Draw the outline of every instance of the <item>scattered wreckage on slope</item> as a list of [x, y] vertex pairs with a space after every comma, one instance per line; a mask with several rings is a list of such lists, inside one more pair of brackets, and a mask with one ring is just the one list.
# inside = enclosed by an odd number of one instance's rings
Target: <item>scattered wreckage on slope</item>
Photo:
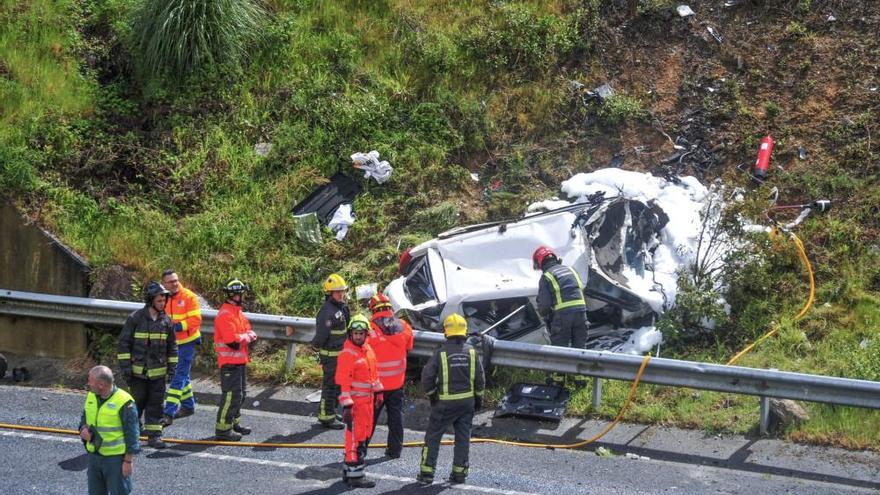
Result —
[[405, 252], [401, 259], [401, 276], [390, 283], [386, 291], [396, 311], [402, 311], [417, 328], [441, 331], [443, 319], [455, 311], [466, 317], [471, 333], [480, 333], [496, 325], [488, 334], [498, 339], [547, 344], [550, 337], [536, 309], [535, 300], [541, 272], [533, 269], [531, 255], [538, 246], [545, 245], [554, 250], [564, 264], [573, 267], [584, 281], [590, 328], [587, 348], [639, 354], [649, 351], [661, 342], [661, 334], [653, 325], [665, 298], [661, 284], [653, 284], [649, 297], [634, 288], [652, 278], [654, 248], [658, 247], [660, 233], [670, 218], [657, 204], [619, 196], [606, 198], [600, 192], [581, 202], [545, 212], [528, 215], [518, 220], [483, 224], [450, 230]]

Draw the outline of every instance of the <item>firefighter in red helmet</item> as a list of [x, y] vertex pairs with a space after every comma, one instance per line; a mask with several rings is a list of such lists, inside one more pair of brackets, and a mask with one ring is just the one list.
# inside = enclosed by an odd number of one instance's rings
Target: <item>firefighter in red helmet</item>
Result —
[[[584, 295], [584, 285], [575, 269], [563, 265], [551, 248], [545, 246], [541, 246], [533, 252], [533, 267], [537, 270], [542, 270], [536, 302], [539, 314], [543, 317], [550, 336], [551, 345], [583, 349], [587, 339], [588, 325]], [[552, 383], [561, 386], [565, 386], [565, 375], [553, 372], [548, 379]], [[574, 378], [576, 388], [586, 386], [586, 377], [577, 374]]]
[[371, 312], [369, 335], [367, 341], [376, 355], [378, 376], [383, 386], [382, 399], [376, 401], [374, 420], [374, 428], [383, 408], [386, 410], [388, 429], [388, 439], [385, 455], [391, 458], [399, 458], [402, 450], [403, 437], [404, 385], [407, 366], [407, 354], [413, 347], [413, 331], [409, 324], [394, 315], [389, 298], [380, 292], [369, 300], [369, 308]]

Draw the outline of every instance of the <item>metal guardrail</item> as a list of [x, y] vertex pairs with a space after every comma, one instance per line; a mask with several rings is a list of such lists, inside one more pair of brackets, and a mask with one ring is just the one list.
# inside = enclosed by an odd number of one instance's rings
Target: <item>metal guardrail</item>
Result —
[[[770, 397], [880, 409], [880, 382], [833, 377], [658, 358], [653, 358], [645, 370], [641, 381], [654, 384], [759, 396], [762, 400], [762, 431], [766, 428], [767, 414], [766, 400]], [[584, 350], [497, 340], [492, 344], [492, 365], [567, 373], [575, 373], [595, 377], [597, 385], [594, 389], [594, 405], [598, 403], [598, 378], [633, 381], [642, 362], [642, 357], [601, 351]], [[139, 303], [49, 295], [0, 289], [0, 314], [109, 325], [122, 325], [129, 314], [144, 306]], [[309, 343], [314, 335], [315, 319], [254, 313], [245, 313], [260, 338], [289, 342], [287, 365], [293, 365], [296, 343]], [[444, 340], [442, 334], [416, 330], [414, 355], [428, 356]], [[212, 334], [217, 310], [203, 309], [202, 333]], [[287, 325], [296, 329], [291, 337], [286, 334]]]

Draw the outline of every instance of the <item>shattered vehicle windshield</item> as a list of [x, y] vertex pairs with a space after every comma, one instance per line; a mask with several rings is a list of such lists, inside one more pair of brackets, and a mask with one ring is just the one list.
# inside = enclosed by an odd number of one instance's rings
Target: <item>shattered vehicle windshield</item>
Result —
[[416, 305], [437, 299], [427, 260], [428, 256], [424, 256], [413, 261], [410, 269], [407, 274], [404, 288], [406, 295], [411, 302]]

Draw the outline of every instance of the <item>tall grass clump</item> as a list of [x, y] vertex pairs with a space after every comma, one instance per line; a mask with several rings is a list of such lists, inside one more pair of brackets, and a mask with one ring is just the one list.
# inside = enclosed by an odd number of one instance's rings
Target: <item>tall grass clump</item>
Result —
[[266, 13], [256, 0], [150, 0], [143, 3], [134, 15], [134, 35], [143, 70], [150, 76], [165, 76], [181, 77], [199, 70], [220, 64], [237, 64], [243, 59], [251, 42], [255, 40], [263, 25]]

